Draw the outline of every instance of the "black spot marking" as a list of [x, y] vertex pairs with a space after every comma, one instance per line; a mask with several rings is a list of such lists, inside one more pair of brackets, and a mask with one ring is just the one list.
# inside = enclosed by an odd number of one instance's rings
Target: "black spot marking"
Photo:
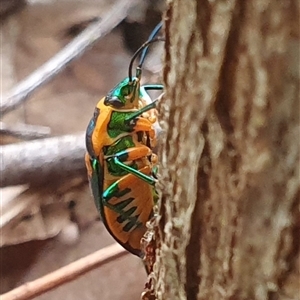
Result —
[[120, 223], [122, 223], [130, 218], [130, 216], [134, 213], [137, 208], [136, 206], [132, 207], [130, 209], [126, 211], [117, 218], [117, 222]]
[[138, 216], [131, 218], [131, 220], [123, 227], [123, 231], [128, 232], [136, 226], [136, 228], [139, 224], [138, 219], [139, 216]]
[[119, 210], [121, 210], [125, 209], [125, 207], [129, 205], [134, 199], [135, 198], [130, 197], [132, 198], [129, 198], [114, 205], [115, 208]]
[[114, 193], [113, 197], [121, 198], [123, 196], [132, 191], [131, 190], [130, 188], [125, 188], [125, 189], [118, 191], [115, 193]]

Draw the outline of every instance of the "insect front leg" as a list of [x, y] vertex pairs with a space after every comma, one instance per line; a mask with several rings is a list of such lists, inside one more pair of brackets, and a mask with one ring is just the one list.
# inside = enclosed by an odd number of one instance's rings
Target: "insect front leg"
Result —
[[130, 129], [130, 131], [139, 132], [144, 132], [148, 134], [151, 139], [154, 139], [156, 134], [155, 131], [153, 124], [154, 124], [155, 120], [151, 120], [142, 116], [143, 113], [149, 110], [150, 109], [146, 110], [142, 109], [138, 111], [127, 116], [124, 123], [124, 127], [125, 129], [128, 125]]

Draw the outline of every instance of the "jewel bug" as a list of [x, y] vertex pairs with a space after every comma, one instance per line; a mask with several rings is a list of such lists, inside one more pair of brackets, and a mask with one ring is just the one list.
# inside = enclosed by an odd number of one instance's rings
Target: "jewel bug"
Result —
[[[141, 239], [146, 231], [146, 222], [152, 217], [154, 201], [156, 196], [155, 185], [156, 181], [155, 174], [157, 169], [156, 164], [156, 155], [151, 152], [156, 143], [156, 134], [153, 126], [156, 121], [155, 110], [156, 101], [152, 101], [147, 91], [152, 90], [162, 90], [164, 85], [154, 84], [140, 85], [142, 66], [146, 56], [149, 44], [163, 39], [154, 38], [161, 28], [161, 22], [153, 31], [148, 41], [141, 46], [132, 57], [129, 66], [128, 76], [118, 84], [103, 98], [99, 101], [94, 111], [94, 115], [87, 128], [86, 135], [86, 144], [87, 152], [85, 156], [85, 160], [91, 187], [95, 203], [105, 226], [114, 239], [130, 252], [140, 257], [144, 256], [141, 249]], [[136, 77], [132, 77], [132, 69], [135, 59], [142, 52], [136, 72]]]

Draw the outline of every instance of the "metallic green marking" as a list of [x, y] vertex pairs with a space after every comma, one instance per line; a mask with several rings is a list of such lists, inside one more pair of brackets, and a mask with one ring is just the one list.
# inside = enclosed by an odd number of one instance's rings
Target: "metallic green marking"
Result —
[[123, 190], [119, 190], [119, 187], [117, 182], [115, 182], [107, 188], [103, 193], [103, 198], [107, 203], [111, 198], [115, 197], [119, 198], [125, 195], [130, 192], [131, 192], [131, 190], [130, 188], [126, 188]]
[[[132, 136], [126, 136], [121, 138], [112, 145], [107, 147], [104, 149], [104, 153], [106, 156], [114, 156], [118, 155], [118, 153], [122, 152], [129, 148], [135, 147]], [[129, 173], [128, 172], [128, 171], [123, 168], [122, 168], [115, 163], [113, 157], [107, 159], [107, 164], [108, 170], [112, 175], [117, 176], [123, 176]], [[129, 166], [132, 168], [137, 169], [137, 167], [136, 163], [133, 163]], [[124, 155], [126, 155], [125, 151]]]
[[126, 126], [125, 123], [125, 119], [128, 112], [112, 112], [111, 117], [111, 119], [108, 125], [107, 132], [110, 137], [114, 138], [121, 134], [125, 132], [132, 132], [133, 130], [130, 126]]
[[129, 148], [135, 147], [132, 136], [128, 136], [130, 135], [123, 137], [118, 140], [113, 144], [109, 146], [105, 147], [104, 151], [104, 155], [107, 156], [115, 155], [116, 154]]
[[102, 219], [104, 218], [102, 211], [102, 203], [103, 183], [103, 173], [101, 165], [98, 160], [94, 159], [93, 159], [89, 162], [91, 162], [93, 170], [92, 175], [90, 182], [95, 203], [97, 208], [101, 215]]
[[152, 177], [145, 174], [130, 166], [125, 164], [118, 159], [118, 157], [114, 157], [113, 160], [113, 162], [121, 168], [127, 171], [127, 172], [132, 174], [149, 184], [154, 186], [157, 180]]
[[125, 105], [127, 100], [125, 97], [129, 95], [132, 91], [133, 87], [137, 87], [133, 85], [133, 82], [129, 83], [129, 78], [127, 77], [119, 83], [111, 90], [109, 92], [106, 97], [108, 102], [109, 102], [109, 99], [116, 98], [117, 98]]
[[129, 133], [133, 131], [138, 117], [142, 115], [144, 112], [148, 111], [156, 106], [156, 102], [152, 102], [139, 110], [132, 112], [125, 112], [115, 111], [111, 113], [111, 117], [110, 121], [108, 125], [107, 132], [110, 137], [114, 138], [121, 134], [125, 132]]

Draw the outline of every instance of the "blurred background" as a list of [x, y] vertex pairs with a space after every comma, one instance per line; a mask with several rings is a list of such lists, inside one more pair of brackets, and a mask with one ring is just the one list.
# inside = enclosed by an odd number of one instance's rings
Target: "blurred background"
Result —
[[[33, 187], [26, 185], [5, 187], [1, 189], [1, 279], [0, 292], [4, 293], [26, 282], [34, 280], [114, 242], [100, 221], [84, 175], [57, 183], [51, 177], [47, 184]], [[51, 131], [50, 136], [59, 136], [78, 133], [84, 131], [93, 113], [96, 103], [119, 81], [127, 76], [128, 64], [133, 53], [147, 38], [150, 32], [161, 19], [161, 14], [164, 8], [164, 1], [144, 0], [130, 10], [127, 18], [94, 46], [70, 64], [50, 82], [35, 91], [25, 103], [3, 116], [2, 120], [8, 127], [18, 123], [49, 127]], [[1, 32], [1, 75], [2, 95], [8, 92], [18, 83], [47, 61], [94, 21], [106, 15], [117, 1], [105, 0], [0, 0]], [[36, 298], [41, 300], [60, 299], [99, 299], [139, 299], [146, 280], [145, 270], [140, 260], [132, 255], [127, 255], [89, 273], [74, 281]], [[145, 78], [151, 80], [159, 77], [161, 51], [151, 52], [145, 67]], [[1, 134], [1, 144], [21, 143], [24, 139]]]

